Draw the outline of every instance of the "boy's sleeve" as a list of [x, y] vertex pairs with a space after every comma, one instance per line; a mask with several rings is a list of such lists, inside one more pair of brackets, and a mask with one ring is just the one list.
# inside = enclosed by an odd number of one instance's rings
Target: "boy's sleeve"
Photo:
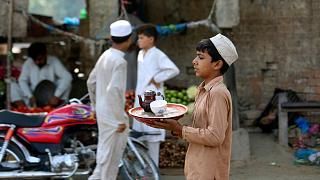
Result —
[[126, 82], [127, 78], [127, 65], [126, 63], [122, 63], [118, 65], [113, 72], [112, 77], [110, 84], [110, 86], [108, 86], [107, 91], [109, 93], [113, 95], [111, 96], [109, 96], [109, 101], [112, 103], [113, 109], [114, 118], [117, 120], [121, 120], [124, 119], [125, 99]]
[[213, 147], [218, 146], [224, 142], [225, 138], [225, 134], [229, 125], [228, 121], [228, 117], [230, 112], [230, 105], [227, 100], [225, 95], [222, 93], [216, 93], [210, 97], [210, 102], [206, 111], [208, 120], [208, 124], [206, 128], [197, 128], [184, 126], [182, 131], [182, 135], [188, 142], [200, 144]]
[[160, 56], [157, 63], [158, 63], [159, 71], [154, 77], [155, 82], [160, 83], [170, 79], [178, 75], [180, 72], [178, 68], [167, 56], [163, 54], [163, 55]]
[[87, 86], [90, 99], [92, 107], [95, 109], [96, 99], [96, 67], [94, 67], [94, 68], [91, 72], [88, 78], [87, 82]]
[[30, 64], [28, 59], [23, 65], [22, 68], [21, 73], [18, 80], [19, 84], [20, 87], [24, 95], [25, 96], [29, 98], [31, 98], [33, 96], [30, 86], [30, 75], [31, 69]]
[[66, 90], [71, 88], [72, 78], [71, 74], [63, 65], [60, 61], [60, 60], [55, 57], [52, 58], [55, 58], [54, 65], [55, 74], [58, 78], [58, 84], [54, 94], [57, 97], [61, 97]]

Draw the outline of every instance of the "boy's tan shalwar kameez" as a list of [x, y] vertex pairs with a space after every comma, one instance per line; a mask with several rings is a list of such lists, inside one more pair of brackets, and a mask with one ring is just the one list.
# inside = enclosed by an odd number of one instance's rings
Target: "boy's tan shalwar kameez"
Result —
[[208, 84], [204, 85], [204, 81], [199, 87], [199, 92], [196, 98], [195, 107], [193, 114], [193, 123], [192, 127], [183, 126], [182, 137], [189, 142], [188, 150], [186, 155], [185, 168], [186, 180], [229, 180], [229, 175], [231, 152], [232, 130], [232, 105], [231, 96], [227, 88], [223, 83], [223, 77], [219, 76], [209, 82]]

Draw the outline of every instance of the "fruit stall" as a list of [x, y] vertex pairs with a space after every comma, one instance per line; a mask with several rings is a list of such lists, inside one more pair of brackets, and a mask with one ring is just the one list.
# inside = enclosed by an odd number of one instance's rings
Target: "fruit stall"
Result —
[[165, 96], [165, 98], [168, 103], [173, 103], [182, 104], [188, 107], [188, 113], [190, 113], [193, 111], [194, 99], [196, 95], [197, 91], [197, 87], [195, 86], [191, 86], [186, 89], [170, 89], [165, 87], [165, 92], [164, 90]]
[[[160, 148], [159, 167], [162, 168], [180, 168], [184, 166], [184, 161], [188, 145], [187, 142], [171, 135], [169, 131], [168, 133], [167, 131], [166, 140], [160, 144]], [[191, 124], [191, 115], [194, 108], [194, 99], [197, 93], [197, 86], [191, 86], [184, 89], [171, 88], [165, 87], [164, 93], [165, 99], [168, 103], [173, 103], [182, 104], [188, 107], [188, 113], [178, 121], [182, 124], [186, 125]], [[126, 112], [134, 106], [135, 94], [134, 90], [127, 90], [126, 93], [126, 102], [125, 106]]]
[[[186, 141], [180, 139], [173, 136], [167, 131], [166, 141], [162, 142], [160, 146], [160, 153], [159, 168], [184, 168], [184, 163], [185, 157], [188, 145]], [[188, 107], [188, 113], [184, 115], [184, 117], [179, 120], [180, 124], [187, 125], [191, 124], [191, 115], [194, 108], [194, 99], [197, 93], [197, 86], [191, 86], [184, 89], [175, 89], [165, 88], [165, 98], [169, 103], [173, 103], [182, 104]]]
[[13, 111], [24, 113], [44, 113], [44, 112], [48, 113], [52, 111], [53, 109], [54, 111], [54, 107], [49, 106], [49, 105], [42, 107], [29, 107], [22, 105], [23, 106], [13, 107], [10, 109]]

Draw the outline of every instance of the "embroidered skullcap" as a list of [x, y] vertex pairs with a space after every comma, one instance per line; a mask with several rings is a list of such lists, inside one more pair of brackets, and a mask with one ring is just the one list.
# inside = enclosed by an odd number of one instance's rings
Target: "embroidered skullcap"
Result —
[[224, 59], [229, 66], [233, 63], [238, 59], [238, 55], [236, 49], [234, 45], [231, 41], [230, 39], [229, 39], [225, 36], [219, 33], [220, 34], [215, 35], [215, 36], [210, 38], [211, 41], [214, 45], [223, 59]]
[[124, 20], [120, 20], [113, 22], [110, 26], [110, 35], [116, 37], [123, 37], [127, 36], [132, 33], [132, 27], [130, 23], [128, 21]]

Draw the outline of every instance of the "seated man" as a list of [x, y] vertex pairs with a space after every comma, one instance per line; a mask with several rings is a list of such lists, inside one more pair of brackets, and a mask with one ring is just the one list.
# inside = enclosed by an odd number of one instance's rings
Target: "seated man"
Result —
[[45, 80], [53, 82], [55, 86], [54, 95], [48, 100], [48, 104], [54, 107], [58, 105], [63, 101], [68, 99], [71, 88], [72, 76], [63, 65], [56, 57], [47, 55], [47, 49], [45, 44], [36, 42], [37, 43], [32, 43], [28, 50], [28, 54], [29, 58], [23, 64], [20, 76], [18, 80], [23, 96], [28, 101], [26, 101], [29, 106], [34, 106], [36, 103], [36, 99], [37, 95], [34, 94], [34, 92], [39, 83]]

